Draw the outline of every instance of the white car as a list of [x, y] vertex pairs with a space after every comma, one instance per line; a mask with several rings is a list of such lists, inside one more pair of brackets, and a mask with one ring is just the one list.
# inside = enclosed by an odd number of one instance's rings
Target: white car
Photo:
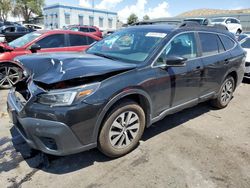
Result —
[[232, 33], [236, 34], [240, 34], [242, 31], [242, 26], [240, 22], [241, 21], [237, 19], [232, 17], [221, 17], [217, 18], [213, 18], [211, 21], [211, 24], [221, 24], [227, 27], [228, 30]]
[[247, 53], [246, 62], [245, 66], [246, 68], [244, 77], [250, 79], [250, 37], [247, 37], [241, 41], [240, 42], [240, 43], [242, 47]]

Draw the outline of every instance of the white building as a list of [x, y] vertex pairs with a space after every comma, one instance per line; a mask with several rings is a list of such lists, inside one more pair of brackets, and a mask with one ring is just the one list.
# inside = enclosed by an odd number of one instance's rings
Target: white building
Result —
[[96, 9], [87, 8], [79, 6], [73, 6], [65, 5], [58, 3], [60, 4], [56, 4], [44, 7], [44, 25], [46, 29], [53, 29], [62, 28], [69, 25], [79, 24], [82, 25], [92, 25], [96, 26], [102, 30], [108, 30], [108, 29], [112, 30], [116, 29], [117, 25], [117, 14], [118, 13], [109, 11]]

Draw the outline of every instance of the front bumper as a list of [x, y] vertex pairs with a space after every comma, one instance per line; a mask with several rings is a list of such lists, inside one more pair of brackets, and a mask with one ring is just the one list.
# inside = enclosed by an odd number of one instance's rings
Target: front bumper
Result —
[[31, 147], [49, 154], [61, 156], [66, 155], [77, 153], [91, 149], [96, 147], [96, 143], [88, 144], [82, 144], [69, 126], [64, 123], [56, 121], [53, 121], [31, 117], [23, 117], [18, 114], [21, 114], [20, 107], [18, 106], [18, 102], [15, 97], [14, 93], [10, 92], [8, 96], [7, 108], [11, 120], [13, 124], [17, 129], [22, 136], [29, 145]]

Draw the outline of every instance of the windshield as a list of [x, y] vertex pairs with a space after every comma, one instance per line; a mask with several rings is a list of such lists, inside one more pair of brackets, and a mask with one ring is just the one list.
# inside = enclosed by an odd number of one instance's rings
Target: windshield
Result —
[[16, 48], [21, 47], [35, 39], [41, 35], [41, 33], [35, 32], [31, 32], [33, 33], [29, 33], [9, 43], [9, 47], [10, 45], [11, 47]]
[[223, 18], [215, 18], [210, 21], [212, 22], [224, 22], [225, 19]]
[[121, 61], [139, 63], [145, 61], [146, 59], [157, 46], [163, 39], [167, 34], [167, 33], [158, 32], [154, 32], [142, 30], [125, 30], [115, 33], [108, 37], [98, 42], [87, 50], [87, 53], [101, 56], [112, 59], [121, 60]]

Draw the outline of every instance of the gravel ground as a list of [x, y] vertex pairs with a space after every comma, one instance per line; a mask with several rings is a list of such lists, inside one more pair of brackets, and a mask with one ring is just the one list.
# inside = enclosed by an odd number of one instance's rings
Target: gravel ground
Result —
[[210, 107], [207, 103], [203, 103], [197, 106], [167, 117], [163, 120], [153, 125], [151, 128], [147, 129], [138, 148], [131, 153], [118, 159], [111, 160], [104, 156], [96, 149], [78, 154], [65, 157], [54, 157], [45, 155], [41, 153], [33, 153], [30, 149], [11, 126], [6, 111], [6, 100], [7, 90], [0, 91], [0, 187], [59, 187], [63, 188], [76, 187], [148, 187], [209, 188], [217, 187], [246, 188], [250, 188], [250, 83], [243, 83], [237, 90], [234, 98], [228, 107], [222, 110], [216, 110]]

